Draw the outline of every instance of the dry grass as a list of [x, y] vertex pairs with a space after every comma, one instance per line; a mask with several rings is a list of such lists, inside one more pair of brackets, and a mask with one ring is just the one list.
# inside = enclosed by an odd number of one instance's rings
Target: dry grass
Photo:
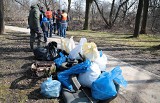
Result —
[[43, 97], [40, 93], [40, 86], [44, 79], [36, 79], [30, 78], [30, 74], [32, 74], [29, 72], [31, 64], [35, 61], [34, 58], [33, 53], [30, 51], [29, 46], [29, 35], [25, 33], [9, 31], [10, 30], [6, 30], [6, 33], [2, 35], [0, 35], [0, 39], [1, 43], [0, 48], [0, 103], [34, 103], [36, 102], [41, 103], [45, 102], [46, 103], [58, 103], [59, 99], [47, 99]]
[[156, 55], [160, 55], [160, 50], [155, 47], [158, 47], [160, 44], [160, 36], [158, 37], [159, 36], [149, 35], [144, 35], [144, 34], [139, 36], [139, 38], [132, 38], [132, 34], [113, 34], [104, 32], [88, 31], [68, 31], [68, 36], [71, 37], [69, 36], [74, 36], [74, 39], [77, 41], [79, 41], [81, 37], [86, 37], [90, 42], [94, 42], [98, 45], [108, 46], [109, 45], [113, 45], [111, 46], [117, 45], [121, 45], [135, 48], [139, 47], [138, 48], [144, 51], [145, 50], [150, 51], [154, 51]]

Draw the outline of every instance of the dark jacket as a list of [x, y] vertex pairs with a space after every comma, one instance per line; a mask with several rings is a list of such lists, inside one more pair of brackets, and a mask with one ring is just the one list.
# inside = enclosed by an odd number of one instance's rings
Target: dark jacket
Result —
[[57, 24], [60, 23], [61, 19], [61, 14], [58, 14], [56, 15], [57, 19], [56, 17], [56, 22]]
[[43, 7], [40, 7], [40, 24], [42, 20], [45, 15], [45, 11]]
[[36, 5], [32, 6], [31, 7], [31, 8], [28, 19], [28, 22], [30, 29], [36, 29], [40, 27], [40, 14], [39, 7]]
[[52, 15], [53, 23], [56, 23], [56, 18], [55, 18], [57, 15], [57, 13], [53, 12]]
[[49, 31], [50, 25], [50, 24], [47, 18], [45, 16], [42, 20], [41, 25], [41, 27], [44, 33], [44, 31]]

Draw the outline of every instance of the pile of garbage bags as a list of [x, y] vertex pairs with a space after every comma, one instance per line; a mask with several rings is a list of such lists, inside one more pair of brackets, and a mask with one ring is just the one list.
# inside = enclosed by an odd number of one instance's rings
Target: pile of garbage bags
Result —
[[123, 77], [122, 75], [122, 71], [119, 66], [115, 67], [114, 69], [109, 72], [106, 72], [107, 66], [107, 58], [103, 51], [98, 51], [96, 44], [93, 42], [87, 42], [87, 38], [81, 38], [79, 44], [75, 46], [75, 43], [73, 39], [73, 37], [69, 38], [71, 39], [66, 38], [62, 38], [61, 41], [61, 48], [57, 48], [55, 45], [56, 54], [54, 50], [55, 57], [52, 57], [57, 69], [56, 69], [58, 73], [57, 72], [58, 81], [52, 80], [52, 78], [51, 77], [42, 83], [41, 88], [41, 93], [47, 97], [49, 98], [52, 97], [58, 97], [61, 89], [61, 85], [65, 87], [71, 91], [73, 90], [72, 84], [70, 82], [70, 77], [75, 74], [79, 76], [77, 76], [79, 82], [82, 86], [91, 88], [92, 96], [94, 98], [99, 100], [103, 100], [108, 99], [116, 95], [117, 93], [116, 86], [115, 84], [121, 85], [125, 87], [127, 86], [127, 82], [126, 81]]

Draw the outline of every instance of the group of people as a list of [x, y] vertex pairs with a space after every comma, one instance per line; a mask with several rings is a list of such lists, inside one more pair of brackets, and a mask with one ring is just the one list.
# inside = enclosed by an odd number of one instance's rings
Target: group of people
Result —
[[32, 5], [31, 8], [28, 19], [28, 22], [30, 30], [30, 46], [32, 50], [34, 47], [34, 43], [36, 38], [38, 40], [37, 45], [39, 48], [42, 44], [42, 42], [47, 42], [47, 37], [52, 37], [52, 33], [53, 33], [65, 38], [66, 36], [66, 31], [68, 23], [67, 22], [69, 21], [68, 16], [65, 10], [62, 10], [62, 11], [58, 9], [56, 12], [56, 10], [54, 11], [50, 10], [50, 8], [47, 8], [47, 11], [44, 11], [44, 8], [39, 5], [40, 4], [34, 4], [36, 5]]

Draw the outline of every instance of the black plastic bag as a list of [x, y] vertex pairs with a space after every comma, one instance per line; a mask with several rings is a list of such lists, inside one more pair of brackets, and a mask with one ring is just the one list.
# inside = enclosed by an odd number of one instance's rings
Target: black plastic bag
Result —
[[43, 47], [37, 47], [39, 48], [35, 48], [33, 51], [34, 55], [37, 60], [47, 60], [47, 49]]

